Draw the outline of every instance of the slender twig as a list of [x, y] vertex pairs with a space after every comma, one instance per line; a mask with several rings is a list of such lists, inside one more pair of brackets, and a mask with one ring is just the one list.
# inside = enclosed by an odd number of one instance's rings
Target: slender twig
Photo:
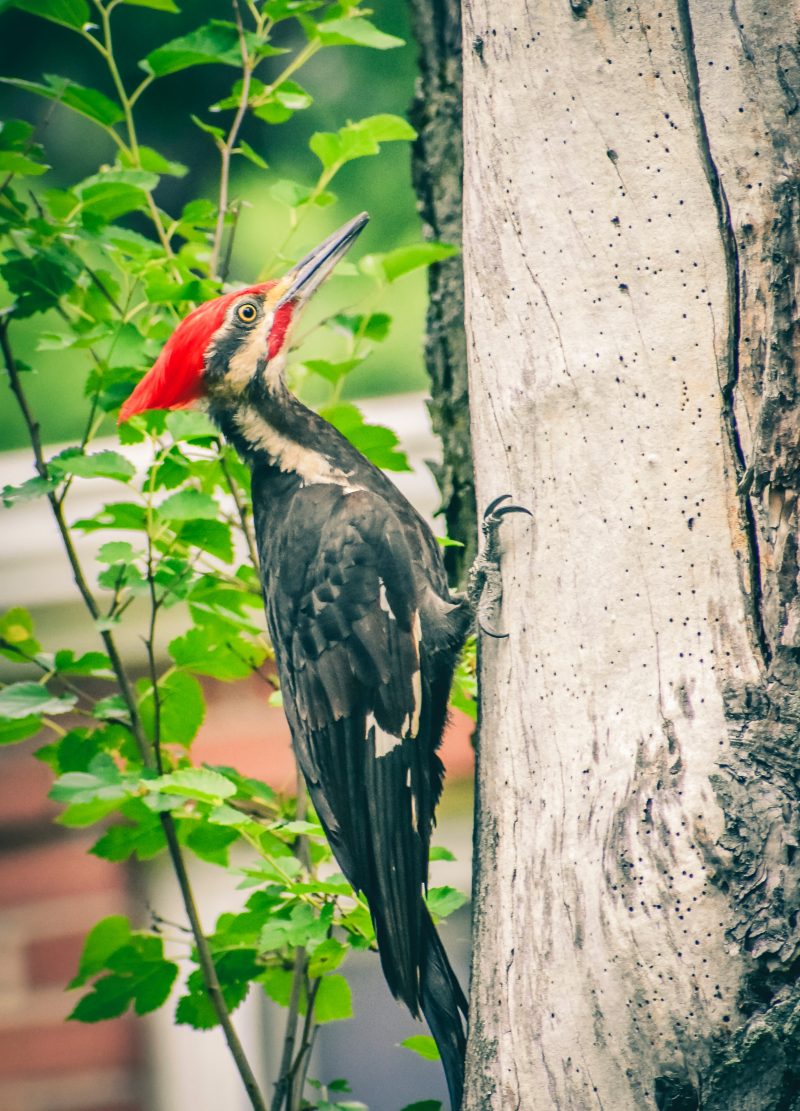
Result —
[[259, 560], [255, 541], [250, 524], [246, 507], [242, 499], [237, 485], [230, 471], [224, 453], [224, 447], [220, 444], [218, 452], [218, 460], [227, 485], [235, 504], [240, 524], [248, 549], [249, 554], [253, 567], [257, 570], [259, 566]]
[[217, 975], [210, 948], [200, 921], [172, 817], [170, 813], [162, 813], [161, 819], [170, 855], [194, 938], [204, 984], [232, 1056], [251, 1102], [253, 1111], [267, 1111], [267, 1106], [261, 1093], [256, 1079], [231, 1020]]
[[302, 996], [302, 989], [306, 979], [307, 955], [304, 947], [298, 947], [295, 951], [294, 964], [282, 1054], [273, 1096], [270, 1111], [279, 1111], [290, 1094], [292, 1068], [299, 1016], [299, 1009]]
[[226, 140], [220, 149], [221, 160], [220, 181], [217, 218], [209, 266], [212, 275], [216, 275], [221, 251], [225, 219], [227, 214], [231, 157], [235, 146], [239, 131], [247, 109], [254, 62], [249, 55], [239, 8], [237, 0], [233, 0], [233, 8], [237, 26], [242, 63], [242, 84], [238, 106]]

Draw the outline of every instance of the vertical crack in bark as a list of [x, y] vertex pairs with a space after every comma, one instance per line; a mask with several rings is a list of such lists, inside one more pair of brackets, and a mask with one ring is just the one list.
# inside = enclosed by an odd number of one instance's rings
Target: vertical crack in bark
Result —
[[[738, 429], [735, 407], [735, 392], [739, 378], [739, 355], [741, 324], [741, 284], [739, 251], [726, 192], [713, 156], [702, 106], [700, 84], [689, 0], [676, 0], [678, 20], [683, 41], [688, 89], [701, 158], [716, 211], [726, 265], [728, 321], [726, 364], [727, 378], [721, 385], [723, 418], [736, 468], [738, 487], [746, 486], [747, 465]], [[743, 491], [740, 496], [740, 518], [748, 549], [749, 608], [755, 645], [765, 667], [771, 662], [772, 653], [766, 631], [763, 609], [761, 572], [757, 525], [750, 497]]]

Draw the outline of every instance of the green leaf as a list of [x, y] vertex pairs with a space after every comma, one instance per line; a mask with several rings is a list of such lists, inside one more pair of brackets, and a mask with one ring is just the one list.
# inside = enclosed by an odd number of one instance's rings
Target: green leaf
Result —
[[98, 562], [112, 564], [118, 562], [131, 562], [135, 557], [135, 553], [132, 545], [128, 542], [116, 541], [111, 541], [101, 546], [97, 555]]
[[352, 1001], [349, 984], [345, 978], [338, 974], [324, 976], [320, 981], [314, 1004], [314, 1016], [319, 1024], [351, 1018], [353, 1014]]
[[0, 150], [0, 173], [7, 174], [29, 175], [31, 176], [40, 175], [46, 172], [51, 166], [36, 161], [21, 152], [15, 151]]
[[28, 716], [11, 721], [0, 721], [0, 745], [6, 745], [20, 742], [38, 733], [42, 726], [42, 719], [37, 716]]
[[405, 45], [404, 40], [381, 31], [367, 19], [359, 17], [324, 20], [316, 25], [317, 34], [324, 45], [357, 45], [382, 50], [392, 49]]
[[363, 273], [380, 281], [391, 282], [414, 270], [458, 254], [458, 248], [452, 245], [436, 242], [424, 242], [399, 248], [381, 255], [377, 254], [365, 256], [358, 264]]
[[233, 152], [242, 155], [249, 161], [261, 169], [265, 170], [269, 167], [267, 163], [244, 139], [239, 139], [238, 144]]
[[93, 986], [91, 991], [81, 999], [67, 1018], [71, 1020], [87, 1023], [92, 1023], [120, 1016], [127, 1010], [132, 998], [130, 978], [111, 975], [100, 978]]
[[186, 839], [186, 844], [199, 858], [213, 864], [227, 867], [229, 862], [228, 851], [230, 845], [238, 840], [238, 832], [234, 829], [219, 825], [210, 825], [204, 822], [198, 822], [188, 835]]
[[57, 101], [105, 127], [110, 127], [124, 119], [124, 113], [119, 105], [97, 90], [82, 86], [67, 78], [56, 75], [44, 75], [45, 84], [16, 78], [0, 78], [5, 83], [50, 100]]
[[438, 1100], [425, 1100], [421, 1101], [417, 1101], [412, 1104], [404, 1106], [400, 1111], [442, 1111], [442, 1103]]
[[106, 450], [86, 455], [78, 449], [70, 448], [60, 453], [51, 460], [50, 464], [59, 471], [81, 477], [96, 477], [114, 479], [125, 482], [129, 481], [136, 473], [135, 468], [126, 458], [116, 451]]
[[220, 512], [219, 506], [211, 496], [196, 489], [186, 489], [168, 497], [157, 509], [157, 513], [162, 519], [170, 521], [184, 520], [216, 520]]
[[41, 684], [31, 681], [13, 683], [0, 691], [0, 717], [9, 720], [17, 720], [33, 714], [57, 715], [69, 712], [78, 700], [73, 694], [53, 695]]
[[148, 808], [138, 799], [131, 799], [120, 808], [123, 815], [127, 817], [137, 816], [135, 824], [112, 824], [92, 847], [90, 851], [95, 856], [115, 862], [122, 862], [134, 856], [141, 861], [150, 860], [166, 847], [166, 841], [159, 815]]
[[18, 503], [27, 502], [46, 495], [55, 489], [58, 485], [58, 481], [54, 479], [46, 479], [36, 476], [17, 486], [4, 486], [1, 494], [4, 505], [8, 508]]
[[335, 970], [342, 963], [348, 952], [348, 947], [334, 938], [328, 938], [315, 948], [309, 959], [308, 972], [310, 976], [317, 977]]
[[[190, 744], [201, 725], [205, 714], [205, 704], [201, 687], [197, 680], [183, 671], [169, 675], [159, 683], [161, 739], [163, 743]], [[147, 691], [140, 705], [140, 714], [149, 737], [153, 738], [155, 723], [152, 689], [147, 681], [142, 681]]]
[[365, 358], [361, 357], [337, 362], [333, 362], [322, 359], [308, 359], [302, 364], [307, 368], [333, 385], [346, 376], [363, 362]]
[[263, 13], [267, 15], [272, 22], [276, 23], [317, 9], [323, 6], [324, 0], [265, 0], [263, 7]]
[[191, 410], [177, 410], [166, 413], [166, 426], [175, 441], [185, 440], [190, 441], [198, 439], [218, 439], [219, 433], [209, 418], [204, 413]]
[[195, 520], [184, 523], [177, 532], [181, 541], [202, 550], [226, 563], [232, 563], [234, 556], [233, 540], [231, 526], [220, 521], [200, 520]]
[[122, 3], [131, 6], [138, 6], [169, 13], [179, 13], [179, 9], [173, 0], [122, 0]]
[[2, 275], [16, 299], [15, 317], [26, 317], [53, 307], [59, 302], [60, 298], [72, 289], [80, 269], [77, 259], [60, 243], [40, 249], [32, 258], [12, 249], [5, 250], [5, 261], [0, 268]]
[[400, 1044], [403, 1047], [408, 1049], [424, 1059], [433, 1061], [440, 1060], [440, 1055], [433, 1037], [426, 1035], [413, 1035], [403, 1040]]
[[60, 674], [86, 675], [104, 678], [115, 678], [110, 658], [103, 652], [87, 652], [77, 658], [72, 650], [61, 650], [54, 655], [53, 668]]
[[70, 983], [69, 988], [82, 986], [91, 977], [106, 967], [107, 960], [116, 950], [129, 943], [131, 935], [130, 924], [127, 918], [121, 915], [112, 915], [101, 920], [90, 931], [85, 940], [76, 976]]
[[224, 681], [232, 681], [248, 677], [266, 658], [267, 650], [264, 644], [256, 644], [214, 624], [195, 626], [182, 636], [175, 639], [168, 646], [169, 653], [176, 665], [194, 673], [206, 675]]
[[340, 331], [352, 336], [359, 336], [371, 341], [380, 342], [387, 338], [391, 327], [392, 317], [385, 313], [374, 313], [366, 317], [360, 314], [356, 315], [338, 314], [332, 317], [328, 323], [333, 331]]
[[86, 533], [104, 529], [145, 531], [147, 523], [146, 511], [143, 506], [133, 503], [118, 502], [108, 504], [92, 518], [80, 519], [74, 523], [73, 528]]
[[75, 190], [81, 200], [84, 211], [96, 216], [102, 220], [110, 222], [129, 212], [141, 210], [147, 207], [149, 194], [158, 184], [158, 176], [143, 170], [108, 170], [101, 174], [92, 176], [78, 185]]
[[186, 768], [148, 782], [148, 787], [165, 793], [207, 802], [214, 802], [230, 797], [236, 793], [236, 785], [230, 782], [226, 777], [215, 771], [205, 768]]
[[328, 406], [320, 411], [322, 416], [332, 424], [344, 435], [375, 465], [384, 469], [395, 471], [407, 471], [411, 469], [405, 453], [398, 449], [399, 440], [393, 430], [380, 426], [366, 424], [362, 413], [357, 407], [349, 403], [341, 403], [334, 406]]
[[86, 0], [12, 0], [11, 6], [60, 24], [75, 29], [79, 29], [90, 20], [90, 10]]
[[34, 635], [33, 621], [29, 612], [20, 606], [10, 609], [0, 617], [0, 654], [16, 662], [26, 662], [31, 659], [40, 651], [41, 647]]
[[297, 111], [306, 109], [313, 103], [313, 99], [309, 93], [299, 85], [291, 81], [286, 81], [274, 89], [263, 86], [251, 95], [254, 115], [270, 124], [277, 124], [287, 121]]
[[431, 862], [438, 861], [452, 862], [456, 860], [455, 855], [448, 849], [442, 846], [434, 846], [430, 848], [429, 859]]
[[347, 124], [334, 133], [318, 132], [312, 135], [309, 145], [310, 149], [321, 161], [325, 170], [333, 170], [351, 160], [380, 153], [380, 142], [416, 139], [416, 132], [406, 120], [396, 115], [381, 114]]
[[[139, 164], [142, 170], [161, 175], [167, 175], [182, 178], [188, 173], [188, 167], [178, 162], [169, 160], [152, 148], [145, 146], [139, 146], [138, 150], [139, 156]], [[120, 151], [118, 157], [123, 167], [131, 169], [137, 168], [130, 154], [126, 151]], [[131, 3], [135, 0], [125, 0], [125, 2]], [[163, 0], [168, 4], [172, 0]]]
[[462, 906], [468, 901], [468, 897], [462, 892], [447, 885], [429, 889], [426, 900], [429, 910], [439, 918], [446, 917]]
[[235, 24], [226, 21], [213, 20], [186, 35], [166, 43], [149, 53], [140, 64], [145, 71], [159, 77], [180, 71], [193, 66], [212, 63], [241, 66], [242, 60], [237, 29]]

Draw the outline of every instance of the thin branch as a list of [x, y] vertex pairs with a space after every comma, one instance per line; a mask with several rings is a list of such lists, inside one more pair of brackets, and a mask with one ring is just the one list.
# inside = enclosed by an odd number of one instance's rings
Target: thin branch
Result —
[[243, 502], [237, 486], [228, 466], [224, 453], [224, 447], [218, 453], [218, 460], [227, 485], [235, 504], [241, 528], [247, 544], [249, 556], [254, 568], [258, 571], [259, 561], [255, 540], [251, 529], [246, 507]]
[[280, 1111], [283, 1104], [290, 1094], [292, 1071], [302, 989], [306, 979], [307, 955], [304, 947], [298, 947], [295, 951], [295, 955], [284, 1042], [277, 1080], [275, 1086], [270, 1111]]
[[237, 26], [242, 63], [242, 86], [237, 110], [224, 145], [220, 148], [221, 160], [220, 183], [217, 218], [210, 261], [210, 273], [216, 275], [221, 251], [225, 219], [227, 213], [231, 156], [247, 109], [254, 62], [249, 56], [241, 16], [237, 0], [233, 0], [233, 8]]

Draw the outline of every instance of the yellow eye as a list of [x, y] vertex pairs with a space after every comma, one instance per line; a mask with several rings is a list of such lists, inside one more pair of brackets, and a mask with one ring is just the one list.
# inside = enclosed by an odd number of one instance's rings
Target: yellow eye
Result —
[[256, 306], [253, 303], [245, 302], [238, 307], [237, 312], [237, 316], [240, 321], [247, 324], [253, 323], [256, 319], [258, 314]]

